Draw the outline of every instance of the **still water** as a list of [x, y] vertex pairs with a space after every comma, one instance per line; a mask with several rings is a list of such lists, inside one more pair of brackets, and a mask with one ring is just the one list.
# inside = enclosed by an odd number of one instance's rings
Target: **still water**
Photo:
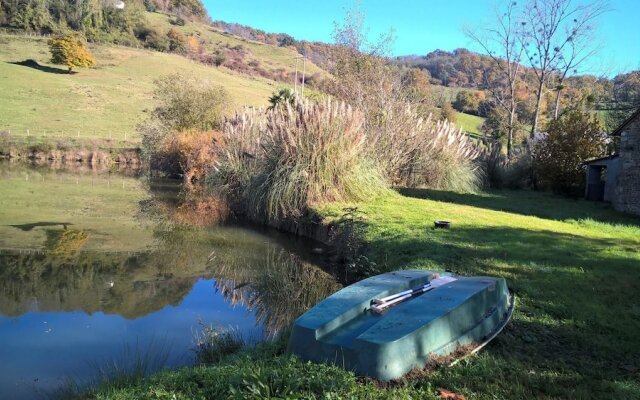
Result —
[[265, 340], [287, 327], [295, 317], [341, 286], [321, 266], [323, 261], [311, 253], [318, 244], [273, 231], [237, 225], [214, 225], [223, 213], [219, 204], [202, 195], [180, 193], [175, 183], [137, 177], [135, 173], [98, 171], [87, 168], [59, 169], [0, 163], [0, 398], [25, 399], [55, 391], [72, 380], [81, 383], [95, 380], [100, 370], [110, 364], [124, 369], [136, 354], [142, 354], [167, 367], [194, 364], [194, 336], [205, 326], [220, 329], [234, 329], [249, 342]]

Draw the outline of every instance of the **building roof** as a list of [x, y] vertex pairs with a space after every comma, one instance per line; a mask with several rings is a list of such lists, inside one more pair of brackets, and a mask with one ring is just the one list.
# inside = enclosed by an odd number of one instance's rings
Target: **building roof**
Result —
[[596, 159], [592, 159], [584, 162], [583, 164], [585, 165], [589, 165], [589, 164], [612, 160], [618, 158], [619, 156], [618, 154], [614, 154], [609, 156], [601, 157]]
[[621, 135], [622, 131], [637, 118], [639, 118], [640, 116], [640, 108], [639, 108], [634, 112], [619, 126], [613, 131], [611, 135], [613, 136], [617, 136]]

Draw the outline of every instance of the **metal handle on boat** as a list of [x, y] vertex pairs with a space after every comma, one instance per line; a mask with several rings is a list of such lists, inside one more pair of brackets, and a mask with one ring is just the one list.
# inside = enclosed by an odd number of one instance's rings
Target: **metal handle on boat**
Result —
[[427, 292], [438, 287], [457, 280], [458, 279], [450, 276], [445, 276], [443, 277], [439, 277], [432, 280], [428, 283], [418, 288], [406, 290], [380, 299], [374, 299], [372, 302], [371, 310], [379, 314], [383, 312], [388, 308], [405, 300], [410, 298], [415, 295]]

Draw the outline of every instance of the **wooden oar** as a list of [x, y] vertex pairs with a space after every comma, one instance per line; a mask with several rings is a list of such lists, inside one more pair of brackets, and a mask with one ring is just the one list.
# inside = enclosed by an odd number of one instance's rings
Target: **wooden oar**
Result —
[[418, 288], [408, 290], [385, 297], [381, 299], [373, 299], [374, 305], [370, 308], [377, 313], [382, 313], [388, 308], [418, 294], [424, 293], [451, 282], [452, 282], [458, 279], [450, 276], [446, 276], [442, 277], [439, 277]]

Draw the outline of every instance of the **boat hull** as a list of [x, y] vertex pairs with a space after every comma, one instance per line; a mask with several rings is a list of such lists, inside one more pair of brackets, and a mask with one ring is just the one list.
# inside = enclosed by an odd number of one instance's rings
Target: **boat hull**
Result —
[[371, 301], [423, 285], [446, 273], [420, 270], [407, 270], [388, 273], [372, 277], [345, 288], [327, 298], [296, 320], [294, 324], [289, 344], [289, 350], [300, 358], [317, 362], [332, 363], [361, 375], [387, 381], [398, 378], [415, 368], [423, 368], [431, 357], [450, 355], [462, 346], [479, 345], [496, 334], [507, 323], [513, 308], [513, 302], [504, 279], [487, 277], [465, 277], [455, 276], [456, 280], [396, 305], [380, 315], [371, 311]]

